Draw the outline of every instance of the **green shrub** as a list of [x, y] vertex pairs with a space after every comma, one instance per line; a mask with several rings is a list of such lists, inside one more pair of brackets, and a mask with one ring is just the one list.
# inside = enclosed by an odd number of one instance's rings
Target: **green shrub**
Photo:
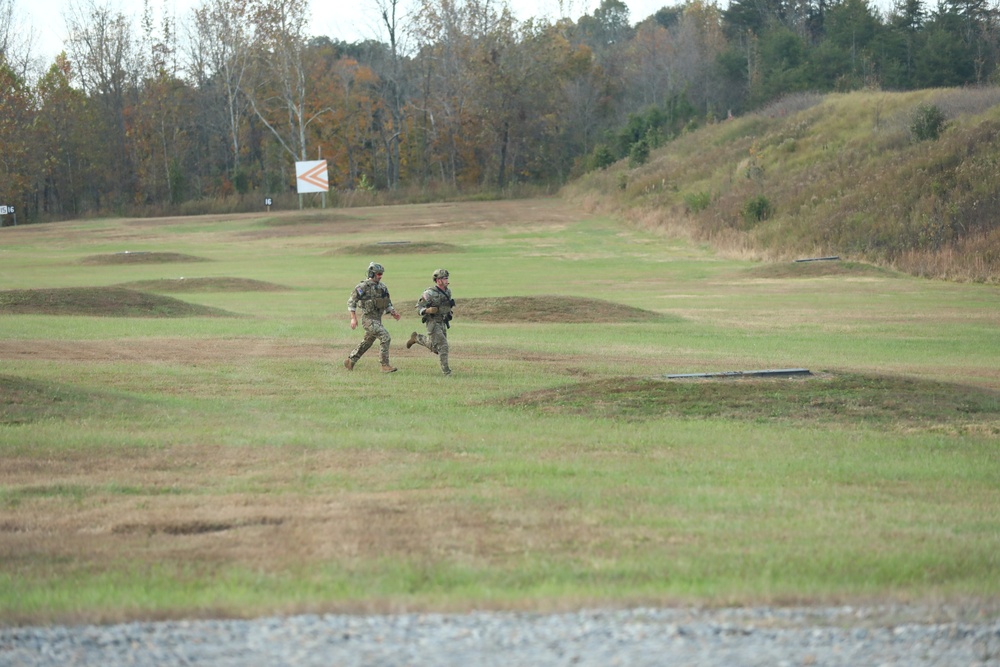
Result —
[[695, 193], [689, 193], [684, 196], [684, 202], [689, 213], [697, 213], [708, 208], [711, 203], [711, 197], [710, 193], [703, 191]]
[[614, 163], [616, 159], [613, 153], [607, 144], [597, 144], [593, 150], [591, 157], [591, 169], [605, 169]]
[[751, 198], [745, 203], [742, 211], [743, 219], [748, 225], [752, 225], [770, 218], [773, 214], [773, 207], [770, 201], [764, 195], [758, 195]]
[[633, 168], [640, 166], [646, 163], [648, 160], [650, 152], [650, 145], [646, 139], [641, 139], [632, 145], [629, 152], [629, 166]]
[[911, 119], [910, 130], [912, 135], [917, 141], [932, 140], [938, 139], [946, 126], [946, 121], [944, 113], [937, 105], [919, 105], [914, 112]]

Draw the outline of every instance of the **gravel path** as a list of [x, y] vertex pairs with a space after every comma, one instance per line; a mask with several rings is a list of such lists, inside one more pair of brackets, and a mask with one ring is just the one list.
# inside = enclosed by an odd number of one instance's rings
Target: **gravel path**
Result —
[[677, 609], [594, 610], [560, 614], [486, 612], [465, 614], [307, 615], [240, 620], [149, 622], [99, 626], [0, 627], [0, 667], [49, 667], [92, 666], [96, 667], [209, 665], [215, 667], [431, 667], [595, 667], [630, 666], [765, 667], [1000, 666], [1000, 619], [995, 613], [979, 614], [961, 609], [896, 607]]

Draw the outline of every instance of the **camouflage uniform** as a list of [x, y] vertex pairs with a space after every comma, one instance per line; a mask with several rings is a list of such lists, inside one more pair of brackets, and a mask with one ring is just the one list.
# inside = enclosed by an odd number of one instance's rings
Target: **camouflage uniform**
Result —
[[[443, 373], [447, 376], [451, 374], [448, 357], [449, 349], [447, 335], [447, 330], [452, 317], [452, 310], [455, 304], [450, 288], [442, 289], [436, 284], [425, 290], [419, 299], [416, 308], [427, 328], [427, 335], [414, 332], [408, 342], [407, 347], [418, 344], [427, 348], [439, 356], [440, 364]], [[434, 273], [435, 281], [439, 275], [447, 278], [449, 274], [446, 270], [440, 269]], [[429, 308], [436, 308], [437, 312], [429, 313], [425, 312]]]
[[347, 302], [348, 310], [353, 313], [360, 307], [362, 313], [361, 322], [366, 335], [361, 343], [352, 351], [346, 364], [350, 370], [373, 344], [377, 338], [380, 342], [380, 361], [384, 371], [389, 367], [389, 349], [391, 337], [381, 322], [382, 314], [395, 314], [387, 286], [373, 277], [370, 269], [370, 277], [356, 286]]

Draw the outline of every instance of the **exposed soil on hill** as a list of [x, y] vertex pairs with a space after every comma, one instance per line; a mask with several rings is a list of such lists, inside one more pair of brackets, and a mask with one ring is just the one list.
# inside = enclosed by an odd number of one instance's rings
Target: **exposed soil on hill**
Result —
[[178, 293], [223, 292], [264, 292], [285, 291], [293, 288], [273, 283], [250, 279], [231, 277], [199, 278], [182, 278], [135, 281], [119, 284], [118, 287], [142, 291]]
[[531, 296], [494, 297], [461, 299], [456, 306], [456, 317], [472, 321], [497, 322], [564, 323], [590, 323], [633, 322], [659, 320], [667, 317], [654, 312], [597, 299], [554, 295], [545, 297]]
[[119, 264], [173, 263], [178, 262], [199, 262], [210, 261], [205, 258], [180, 253], [166, 252], [125, 251], [117, 253], [93, 255], [84, 258], [79, 261], [84, 264], [114, 265]]

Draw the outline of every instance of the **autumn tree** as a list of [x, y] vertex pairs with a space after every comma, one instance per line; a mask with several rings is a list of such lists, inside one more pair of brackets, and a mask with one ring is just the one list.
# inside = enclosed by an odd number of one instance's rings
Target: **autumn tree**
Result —
[[419, 135], [425, 139], [427, 175], [453, 187], [478, 183], [483, 171], [475, 153], [476, 144], [469, 131], [473, 126], [473, 84], [467, 64], [472, 57], [476, 35], [467, 5], [453, 0], [422, 0], [411, 28], [417, 42], [418, 52], [416, 57], [420, 84], [413, 101], [418, 114]]
[[363, 175], [372, 174], [376, 168], [376, 152], [378, 132], [371, 126], [381, 103], [379, 95], [381, 88], [379, 79], [369, 67], [361, 64], [354, 58], [343, 55], [328, 41], [314, 39], [309, 48], [315, 51], [313, 60], [314, 74], [317, 81], [316, 95], [326, 101], [330, 110], [319, 123], [315, 124], [318, 144], [327, 160], [331, 173], [331, 186], [352, 190]]
[[317, 108], [309, 104], [311, 79], [307, 74], [306, 0], [252, 0], [250, 10], [257, 39], [254, 57], [255, 86], [248, 90], [248, 97], [256, 115], [272, 134], [287, 155], [298, 162], [308, 158], [308, 126], [329, 109], [325, 107]]
[[0, 91], [4, 91], [0, 98], [0, 178], [0, 204], [11, 205], [23, 208], [28, 201], [32, 167], [30, 160], [30, 129], [33, 120], [32, 93], [26, 82], [9, 67], [4, 56], [0, 53]]
[[472, 18], [485, 29], [475, 41], [471, 60], [467, 63], [472, 84], [476, 106], [476, 122], [480, 144], [480, 159], [492, 170], [495, 186], [502, 188], [507, 185], [509, 168], [515, 157], [514, 152], [518, 150], [527, 117], [525, 111], [525, 98], [535, 75], [533, 69], [541, 66], [523, 46], [513, 16], [507, 11], [494, 15], [484, 8], [484, 15]]
[[190, 111], [193, 107], [190, 88], [178, 77], [176, 31], [174, 18], [164, 9], [159, 21], [154, 20], [151, 6], [147, 0], [140, 22], [141, 30], [140, 45], [144, 67], [135, 105], [130, 114], [130, 138], [137, 174], [136, 199], [148, 203], [180, 203], [187, 198], [191, 120]]
[[613, 120], [620, 101], [616, 88], [621, 82], [610, 81], [605, 70], [596, 63], [589, 47], [581, 43], [574, 43], [571, 39], [574, 27], [570, 22], [561, 21], [547, 29], [553, 39], [562, 39], [567, 48], [567, 66], [565, 76], [560, 86], [561, 102], [558, 115], [559, 131], [559, 173], [569, 175], [581, 169], [580, 161], [593, 151], [601, 139], [603, 132]]
[[38, 206], [40, 213], [60, 215], [81, 215], [93, 204], [88, 197], [91, 183], [101, 179], [99, 163], [103, 153], [93, 151], [102, 144], [94, 134], [99, 126], [94, 117], [96, 106], [89, 101], [82, 91], [72, 85], [74, 77], [71, 64], [65, 55], [60, 55], [39, 82], [36, 91], [40, 107], [33, 136], [41, 170], [37, 178]]

